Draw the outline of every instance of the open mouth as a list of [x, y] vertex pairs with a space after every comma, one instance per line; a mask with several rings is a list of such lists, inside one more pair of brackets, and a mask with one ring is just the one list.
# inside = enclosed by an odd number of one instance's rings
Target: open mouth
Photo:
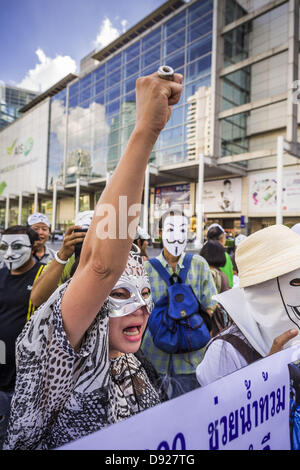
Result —
[[300, 320], [300, 305], [294, 306], [286, 304], [289, 305], [287, 306], [291, 308], [295, 316]]
[[131, 340], [135, 339], [136, 340], [140, 338], [142, 325], [132, 325], [123, 329], [123, 334], [129, 338], [127, 339], [131, 339]]

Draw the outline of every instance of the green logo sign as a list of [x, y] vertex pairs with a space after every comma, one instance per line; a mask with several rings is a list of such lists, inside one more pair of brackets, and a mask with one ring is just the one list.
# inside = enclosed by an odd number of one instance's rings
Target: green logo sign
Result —
[[27, 156], [32, 149], [33, 147], [34, 142], [32, 138], [30, 136], [25, 143], [24, 148], [24, 155]]
[[26, 156], [29, 154], [33, 147], [34, 143], [34, 141], [32, 137], [30, 137], [26, 140], [25, 144], [21, 143], [17, 145], [16, 144], [18, 139], [15, 139], [11, 146], [7, 147], [7, 151], [8, 155], [15, 155], [13, 156], [22, 155]]
[[7, 185], [5, 181], [1, 181], [3, 182], [0, 182], [0, 197], [6, 187]]
[[12, 155], [13, 151], [14, 148], [17, 141], [17, 139], [15, 139], [12, 145], [10, 146], [12, 147], [8, 147], [7, 150], [8, 155]]

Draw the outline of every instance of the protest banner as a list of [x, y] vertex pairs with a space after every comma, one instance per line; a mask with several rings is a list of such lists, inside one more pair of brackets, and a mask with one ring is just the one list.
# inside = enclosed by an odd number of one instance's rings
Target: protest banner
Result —
[[[300, 380], [297, 386], [297, 378], [300, 374], [300, 346], [290, 348], [258, 361], [210, 384], [138, 414], [121, 422], [109, 426], [104, 429], [61, 447], [60, 449], [148, 450], [251, 450], [282, 450], [300, 448], [299, 432], [296, 428], [300, 415], [299, 391]], [[290, 435], [294, 436], [292, 445]], [[293, 368], [288, 366], [293, 362]]]

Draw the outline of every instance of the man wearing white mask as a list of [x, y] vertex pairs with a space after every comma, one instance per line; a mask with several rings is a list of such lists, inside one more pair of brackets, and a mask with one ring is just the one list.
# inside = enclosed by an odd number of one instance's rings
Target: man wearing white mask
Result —
[[36, 244], [34, 256], [36, 260], [44, 264], [46, 264], [54, 258], [55, 252], [54, 250], [47, 246], [46, 242], [48, 241], [50, 234], [50, 223], [46, 215], [41, 213], [35, 212], [37, 213], [31, 214], [28, 218], [27, 223], [34, 231], [38, 233], [39, 237], [38, 243]]
[[25, 226], [14, 226], [5, 230], [0, 241], [0, 253], [3, 259], [4, 264], [0, 271], [0, 339], [1, 345], [5, 345], [4, 352], [5, 357], [1, 357], [0, 364], [0, 450], [2, 446], [6, 429], [11, 397], [14, 389], [15, 381], [15, 342], [23, 327], [34, 311], [34, 307], [30, 301], [30, 294], [33, 283], [42, 272], [44, 265], [36, 261], [33, 257], [33, 248], [38, 239], [37, 233]]
[[236, 261], [239, 272], [239, 286], [214, 297], [227, 311], [234, 323], [226, 330], [212, 340], [208, 347], [204, 358], [197, 368], [196, 372], [199, 383], [203, 386], [239, 369], [258, 359], [295, 344], [300, 344], [300, 251], [299, 236], [284, 225], [274, 225], [256, 232], [245, 239], [238, 247], [236, 253]]
[[[203, 349], [196, 350], [183, 353], [169, 354], [155, 346], [150, 330], [147, 327], [142, 344], [142, 349], [147, 358], [151, 361], [163, 380], [164, 385], [169, 398], [173, 398], [194, 389], [199, 386], [195, 376], [195, 370], [197, 365], [202, 358], [203, 353]], [[167, 271], [171, 277], [178, 275], [184, 266], [185, 250], [187, 242], [188, 226], [188, 219], [180, 212], [170, 211], [160, 220], [160, 225], [163, 244], [163, 250], [156, 258]], [[204, 309], [211, 315], [216, 304], [212, 297], [216, 293], [216, 289], [213, 280], [209, 267], [205, 259], [198, 255], [193, 255], [190, 267], [185, 282], [191, 286], [196, 297]], [[149, 277], [151, 288], [151, 293], [155, 304], [167, 294], [167, 285], [150, 262], [145, 262], [145, 268]]]

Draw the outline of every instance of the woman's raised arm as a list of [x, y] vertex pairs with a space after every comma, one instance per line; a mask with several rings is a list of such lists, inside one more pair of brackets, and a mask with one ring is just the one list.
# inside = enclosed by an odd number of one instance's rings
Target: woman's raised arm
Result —
[[171, 107], [179, 101], [182, 88], [182, 75], [174, 74], [174, 81], [161, 80], [156, 73], [150, 76], [138, 78], [136, 85], [136, 97], [137, 111], [136, 124], [125, 151], [109, 183], [103, 192], [98, 202], [92, 222], [84, 242], [78, 267], [62, 299], [62, 315], [65, 329], [71, 345], [75, 347], [79, 344], [85, 332], [91, 324], [125, 268], [129, 252], [135, 233], [139, 218], [139, 212], [136, 205], [141, 203], [145, 171], [153, 147], [161, 131], [167, 122], [171, 114]]

